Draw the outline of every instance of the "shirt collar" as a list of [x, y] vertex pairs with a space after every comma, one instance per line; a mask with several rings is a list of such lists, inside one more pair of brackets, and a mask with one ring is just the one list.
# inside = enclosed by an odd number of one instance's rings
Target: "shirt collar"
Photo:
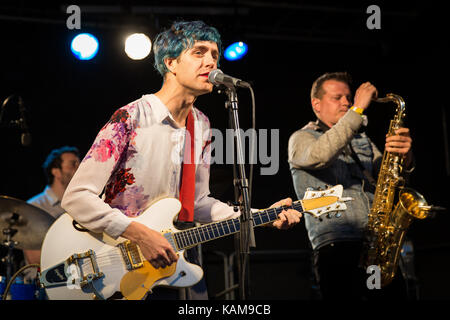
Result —
[[148, 95], [145, 95], [144, 98], [150, 103], [153, 113], [155, 117], [156, 121], [160, 123], [168, 117], [172, 119], [173, 122], [173, 120], [172, 116], [170, 113], [168, 109], [165, 105], [156, 95], [152, 94]]
[[47, 185], [44, 191], [44, 192], [48, 198], [51, 202], [52, 206], [54, 206], [60, 203], [60, 201], [57, 197], [53, 191], [50, 186]]
[[[169, 118], [173, 123], [176, 123], [172, 115], [166, 106], [156, 95], [152, 94], [144, 96], [151, 106], [157, 122], [162, 123], [165, 119]], [[195, 111], [195, 110], [194, 106], [193, 109], [194, 121], [197, 122], [197, 115]]]
[[325, 132], [330, 129], [330, 127], [324, 123], [324, 122], [317, 118], [317, 120], [315, 124], [317, 125], [318, 129], [324, 132]]

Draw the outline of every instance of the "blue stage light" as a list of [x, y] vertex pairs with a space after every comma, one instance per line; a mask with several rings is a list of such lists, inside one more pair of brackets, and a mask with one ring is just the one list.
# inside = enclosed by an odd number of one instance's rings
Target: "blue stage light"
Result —
[[89, 60], [93, 58], [97, 54], [99, 45], [97, 38], [91, 34], [87, 33], [83, 33], [74, 37], [71, 43], [71, 51], [78, 59], [83, 60]]
[[248, 46], [243, 42], [236, 42], [227, 47], [224, 53], [224, 56], [226, 60], [230, 60], [231, 61], [240, 59], [246, 54], [248, 50]]

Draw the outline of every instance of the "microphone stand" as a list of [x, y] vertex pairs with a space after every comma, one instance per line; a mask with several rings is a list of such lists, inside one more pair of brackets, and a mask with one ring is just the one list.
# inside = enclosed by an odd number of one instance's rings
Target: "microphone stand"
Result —
[[[235, 87], [230, 85], [225, 88], [228, 99], [225, 104], [226, 109], [229, 109], [230, 123], [234, 132], [235, 147], [237, 159], [238, 169], [237, 171], [236, 160], [233, 164], [234, 185], [235, 189], [235, 205], [239, 204], [241, 213], [240, 217], [239, 248], [238, 261], [239, 269], [239, 291], [241, 300], [246, 300], [248, 291], [248, 279], [250, 246], [255, 247], [255, 241], [253, 227], [254, 227], [251, 212], [249, 189], [249, 185], [245, 171], [245, 160], [243, 154], [243, 149], [240, 129], [239, 125], [238, 106], [238, 101]], [[239, 199], [239, 189], [242, 199]], [[235, 177], [237, 173], [239, 177]]]

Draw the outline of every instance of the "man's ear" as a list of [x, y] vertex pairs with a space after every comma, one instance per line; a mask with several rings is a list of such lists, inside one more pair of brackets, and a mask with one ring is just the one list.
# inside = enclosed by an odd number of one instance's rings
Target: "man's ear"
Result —
[[316, 114], [319, 114], [320, 112], [320, 104], [321, 100], [317, 98], [312, 98], [311, 100], [311, 104]]
[[176, 74], [177, 58], [166, 58], [165, 57], [164, 62], [167, 68], [171, 73]]
[[56, 178], [61, 176], [61, 170], [58, 168], [52, 168], [51, 170], [51, 174]]

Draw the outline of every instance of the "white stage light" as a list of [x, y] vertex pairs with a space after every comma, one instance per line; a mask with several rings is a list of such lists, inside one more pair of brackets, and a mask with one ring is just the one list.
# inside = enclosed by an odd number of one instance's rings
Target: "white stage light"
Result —
[[152, 45], [151, 41], [145, 34], [141, 33], [136, 33], [131, 35], [126, 39], [125, 44], [125, 51], [129, 58], [136, 60], [141, 60], [148, 56], [151, 50]]

